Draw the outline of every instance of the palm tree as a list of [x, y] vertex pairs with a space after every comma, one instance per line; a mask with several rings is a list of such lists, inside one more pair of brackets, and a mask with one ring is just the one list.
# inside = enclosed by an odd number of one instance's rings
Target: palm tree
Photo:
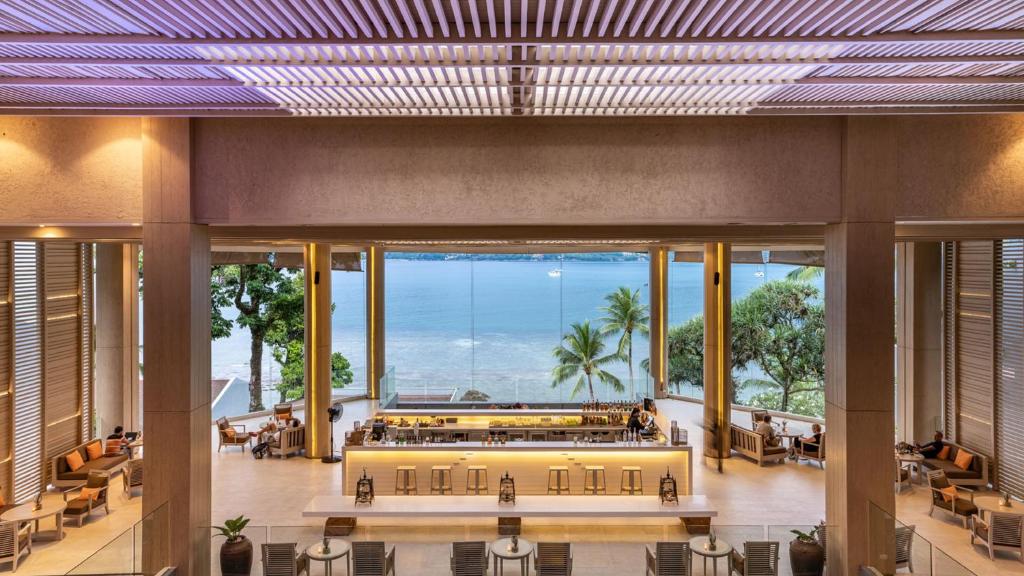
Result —
[[811, 282], [814, 280], [823, 276], [825, 271], [824, 267], [820, 266], [815, 266], [808, 265], [795, 268], [786, 274], [786, 280], [801, 282]]
[[621, 392], [625, 389], [617, 377], [602, 368], [608, 364], [622, 360], [621, 354], [615, 353], [603, 355], [605, 345], [599, 330], [591, 327], [589, 320], [582, 323], [573, 323], [569, 334], [564, 336], [561, 344], [552, 351], [558, 364], [552, 371], [553, 381], [552, 388], [577, 377], [571, 396], [575, 397], [586, 385], [589, 391], [590, 401], [596, 401], [593, 384], [595, 376], [600, 382], [611, 386], [616, 392]]
[[632, 336], [635, 331], [645, 336], [649, 335], [649, 319], [648, 306], [640, 303], [640, 290], [632, 291], [625, 285], [604, 297], [608, 305], [600, 309], [607, 315], [601, 318], [603, 325], [601, 329], [602, 335], [621, 333], [618, 343], [618, 354], [626, 359], [629, 372], [629, 395], [632, 400], [634, 392], [633, 349]]

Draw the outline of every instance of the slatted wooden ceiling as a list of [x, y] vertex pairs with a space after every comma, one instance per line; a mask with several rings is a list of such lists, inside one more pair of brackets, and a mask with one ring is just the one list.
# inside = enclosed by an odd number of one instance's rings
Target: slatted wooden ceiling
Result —
[[783, 114], [1006, 111], [1024, 107], [1024, 1], [1012, 0], [181, 0], [174, 2], [157, 0], [0, 0], [0, 113], [82, 113], [218, 115], [516, 115]]

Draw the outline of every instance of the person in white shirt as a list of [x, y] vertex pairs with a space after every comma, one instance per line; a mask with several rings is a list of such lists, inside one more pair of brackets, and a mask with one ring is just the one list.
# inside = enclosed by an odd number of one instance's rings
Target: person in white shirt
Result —
[[771, 415], [765, 415], [763, 420], [756, 427], [755, 431], [762, 436], [765, 444], [765, 446], [774, 447], [780, 444], [779, 440], [771, 423]]

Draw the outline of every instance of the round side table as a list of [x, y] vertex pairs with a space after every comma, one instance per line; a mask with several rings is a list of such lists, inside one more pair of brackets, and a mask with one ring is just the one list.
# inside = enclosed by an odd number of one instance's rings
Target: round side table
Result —
[[351, 549], [350, 543], [344, 540], [336, 539], [329, 539], [329, 549], [325, 550], [322, 542], [318, 542], [309, 546], [306, 550], [306, 554], [310, 559], [324, 562], [326, 576], [331, 576], [332, 572], [332, 561], [345, 556], [346, 574], [350, 576], [349, 556]]
[[689, 540], [691, 552], [702, 557], [703, 561], [704, 574], [708, 574], [707, 569], [707, 560], [711, 557], [713, 564], [713, 574], [717, 575], [717, 562], [719, 558], [726, 557], [726, 564], [727, 576], [731, 573], [731, 553], [733, 549], [729, 543], [720, 538], [716, 538], [716, 545], [714, 550], [709, 550], [710, 540], [708, 536], [697, 536]]
[[521, 565], [521, 575], [528, 576], [529, 572], [529, 557], [533, 550], [533, 544], [528, 540], [521, 538], [518, 539], [518, 550], [514, 552], [509, 550], [511, 543], [511, 538], [502, 538], [492, 542], [490, 552], [494, 557], [494, 576], [503, 576], [503, 564], [504, 560], [519, 560]]

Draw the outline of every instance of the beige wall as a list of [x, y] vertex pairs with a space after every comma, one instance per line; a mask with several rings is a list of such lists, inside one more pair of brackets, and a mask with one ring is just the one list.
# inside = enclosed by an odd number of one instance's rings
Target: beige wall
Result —
[[140, 121], [136, 118], [61, 118], [0, 116], [0, 207], [0, 224], [123, 223], [142, 222], [141, 170], [141, 140]]

